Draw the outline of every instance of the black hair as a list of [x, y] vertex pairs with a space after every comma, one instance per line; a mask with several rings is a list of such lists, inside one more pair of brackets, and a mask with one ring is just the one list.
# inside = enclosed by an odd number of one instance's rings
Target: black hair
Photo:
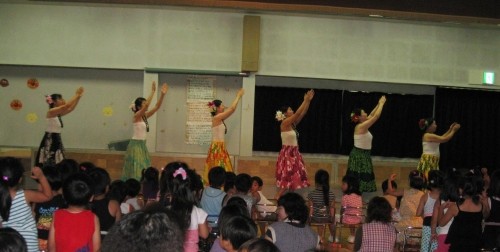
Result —
[[368, 223], [374, 221], [389, 223], [392, 221], [392, 208], [389, 202], [383, 197], [376, 196], [371, 199], [368, 204], [367, 211], [367, 215], [366, 222]]
[[359, 118], [361, 115], [363, 111], [363, 109], [361, 108], [354, 108], [351, 113], [354, 116], [350, 116], [350, 121], [357, 124], [359, 122]]
[[94, 169], [96, 167], [92, 162], [88, 161], [80, 163], [79, 167], [79, 171], [82, 172], [87, 173]]
[[235, 187], [235, 182], [236, 174], [233, 172], [226, 172], [226, 177], [224, 185], [224, 191], [227, 192], [231, 189]]
[[[382, 187], [382, 191], [385, 193], [387, 191], [388, 187], [388, 179], [387, 179], [383, 181], [381, 187]], [[397, 183], [393, 180], [392, 179], [391, 184], [393, 189], [397, 189]]]
[[[62, 95], [61, 94], [53, 93], [55, 94], [51, 94], [50, 97], [52, 99], [52, 103], [49, 104], [49, 108], [54, 108], [55, 106], [56, 101], [60, 99], [62, 99]], [[60, 115], [57, 115], [59, 121], [61, 125], [61, 128], [65, 127], [64, 126]]]
[[109, 173], [104, 169], [99, 167], [95, 167], [92, 171], [89, 172], [89, 176], [90, 176], [94, 183], [94, 194], [97, 195], [105, 194], [111, 181]]
[[440, 195], [440, 199], [445, 201], [458, 202], [460, 197], [458, 189], [458, 182], [459, 174], [449, 173], [447, 177], [445, 178], [443, 188]]
[[127, 188], [125, 182], [121, 180], [116, 180], [111, 183], [107, 197], [112, 200], [115, 200], [120, 203], [124, 202], [125, 199], [127, 195]]
[[27, 246], [26, 242], [24, 238], [19, 232], [14, 229], [10, 227], [3, 227], [5, 228], [0, 228], [0, 252], [27, 252]]
[[245, 173], [241, 173], [237, 175], [235, 179], [235, 186], [237, 191], [239, 192], [248, 193], [248, 192], [251, 188], [252, 184], [251, 176]]
[[158, 191], [159, 189], [159, 172], [156, 168], [152, 167], [148, 167], [148, 168], [142, 170], [141, 175], [142, 173], [141, 180], [139, 180], [143, 183], [147, 183], [151, 185], [151, 189], [154, 191]]
[[417, 170], [412, 170], [409, 174], [409, 183], [410, 187], [418, 190], [422, 190], [424, 186], [425, 183], [421, 173]]
[[184, 233], [180, 227], [177, 216], [171, 211], [157, 204], [152, 204], [142, 210], [133, 212], [124, 216], [121, 221], [115, 224], [109, 231], [102, 243], [102, 251], [124, 252], [135, 251], [162, 251], [183, 252]]
[[173, 173], [180, 167], [189, 167], [186, 163], [178, 161], [173, 162], [167, 163], [160, 173], [160, 197], [159, 202], [164, 206], [169, 206], [171, 202], [171, 190], [172, 186], [171, 185], [173, 178]]
[[[222, 103], [222, 101], [217, 99], [213, 100], [212, 102], [215, 106], [216, 108], [220, 107], [220, 106]], [[216, 111], [212, 111], [210, 112], [212, 116], [215, 116], [216, 115]]]
[[239, 251], [244, 252], [280, 252], [279, 248], [272, 242], [266, 239], [262, 238], [255, 238], [250, 240], [249, 240], [241, 245], [239, 249]]
[[309, 210], [307, 206], [303, 197], [298, 194], [294, 192], [289, 192], [281, 196], [278, 200], [278, 205], [283, 207], [288, 217], [288, 220], [292, 221], [294, 220], [298, 221], [302, 224], [304, 224], [308, 221]]
[[91, 177], [85, 174], [81, 173], [76, 173], [67, 178], [66, 181], [64, 181], [62, 189], [63, 191], [63, 196], [68, 205], [72, 205], [77, 206], [84, 207], [88, 206], [90, 200], [94, 193], [93, 190], [93, 182]]
[[5, 157], [0, 159], [0, 215], [4, 221], [8, 221], [10, 213], [11, 203], [12, 205], [12, 199], [10, 194], [9, 189], [17, 186], [22, 178], [24, 172], [24, 168], [20, 160], [16, 158], [12, 157]]
[[249, 213], [248, 206], [246, 202], [243, 198], [236, 196], [232, 196], [234, 197], [230, 197], [226, 203], [226, 206], [231, 205], [238, 205], [246, 209], [246, 213]]
[[459, 178], [458, 184], [458, 188], [461, 189], [461, 196], [458, 202], [460, 204], [462, 204], [464, 200], [463, 196], [470, 196], [475, 205], [480, 203], [480, 195], [483, 189], [482, 186], [482, 178], [475, 176], [466, 176], [464, 177]]
[[253, 176], [252, 179], [252, 183], [255, 182], [257, 182], [258, 186], [261, 187], [263, 186], [263, 181], [260, 177], [256, 176]]
[[443, 185], [444, 181], [443, 175], [441, 171], [437, 170], [430, 170], [428, 174], [428, 181], [427, 185], [428, 189], [437, 188], [441, 189]]
[[210, 186], [214, 188], [220, 188], [224, 184], [226, 175], [226, 172], [224, 168], [220, 166], [216, 166], [211, 168], [208, 174], [208, 178]]
[[141, 189], [141, 185], [139, 181], [133, 178], [132, 178], [125, 180], [125, 184], [127, 189], [127, 195], [133, 198], [134, 197], [135, 197], [139, 194]]
[[220, 234], [222, 240], [228, 240], [231, 244], [234, 249], [238, 249], [242, 244], [251, 239], [257, 237], [257, 227], [255, 223], [251, 218], [244, 216], [234, 216], [225, 221], [224, 225], [221, 225], [220, 228], [221, 233]]
[[62, 181], [63, 183], [61, 172], [59, 168], [58, 170], [58, 167], [51, 165], [45, 165], [42, 169], [43, 173], [47, 180], [50, 186], [52, 191], [58, 191], [62, 186]]
[[342, 178], [342, 182], [347, 184], [347, 188], [345, 192], [344, 193], [349, 195], [350, 194], [354, 193], [360, 195], [362, 194], [359, 189], [360, 183], [358, 178], [352, 175], [348, 174]]
[[500, 170], [496, 170], [491, 174], [490, 181], [490, 185], [488, 189], [488, 196], [491, 197], [500, 197]]
[[56, 167], [60, 172], [61, 179], [63, 182], [66, 178], [79, 171], [79, 165], [77, 161], [73, 159], [65, 159], [63, 160], [57, 164], [56, 163]]
[[329, 207], [330, 205], [329, 199], [330, 185], [329, 173], [325, 170], [321, 169], [317, 171], [315, 175], [315, 182], [317, 186], [321, 186], [323, 194], [323, 200], [326, 207]]

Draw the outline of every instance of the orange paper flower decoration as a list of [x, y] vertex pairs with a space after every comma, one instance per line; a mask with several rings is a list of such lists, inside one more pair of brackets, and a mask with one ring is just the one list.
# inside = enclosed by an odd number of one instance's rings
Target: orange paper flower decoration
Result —
[[27, 84], [29, 88], [34, 89], [38, 88], [39, 87], [39, 83], [37, 79], [35, 78], [30, 78], [32, 79], [28, 79]]
[[11, 101], [10, 106], [12, 109], [17, 111], [21, 109], [22, 107], [22, 102], [20, 100], [16, 99], [15, 99]]

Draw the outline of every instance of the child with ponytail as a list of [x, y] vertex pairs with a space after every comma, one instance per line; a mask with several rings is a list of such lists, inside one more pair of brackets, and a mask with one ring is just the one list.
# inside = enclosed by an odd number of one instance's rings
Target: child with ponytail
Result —
[[321, 169], [316, 172], [315, 177], [315, 189], [308, 194], [307, 198], [310, 211], [311, 222], [316, 223], [329, 223], [330, 236], [329, 241], [333, 243], [333, 239], [335, 232], [335, 223], [334, 219], [335, 215], [335, 197], [334, 193], [330, 189], [330, 182], [329, 173], [322, 169]]

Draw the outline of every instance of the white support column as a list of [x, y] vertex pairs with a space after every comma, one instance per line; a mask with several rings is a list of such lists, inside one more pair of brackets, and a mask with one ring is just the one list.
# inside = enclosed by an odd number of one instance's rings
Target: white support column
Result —
[[243, 77], [243, 86], [245, 93], [242, 98], [242, 110], [241, 123], [240, 146], [240, 156], [252, 156], [253, 136], [254, 111], [255, 89], [255, 74], [251, 73], [248, 77]]

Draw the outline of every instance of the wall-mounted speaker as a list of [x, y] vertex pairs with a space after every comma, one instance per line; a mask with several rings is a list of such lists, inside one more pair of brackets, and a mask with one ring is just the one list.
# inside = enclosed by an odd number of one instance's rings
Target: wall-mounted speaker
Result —
[[243, 30], [242, 59], [241, 72], [257, 72], [259, 65], [259, 58], [260, 36], [260, 16], [251, 16], [245, 15], [243, 21]]

